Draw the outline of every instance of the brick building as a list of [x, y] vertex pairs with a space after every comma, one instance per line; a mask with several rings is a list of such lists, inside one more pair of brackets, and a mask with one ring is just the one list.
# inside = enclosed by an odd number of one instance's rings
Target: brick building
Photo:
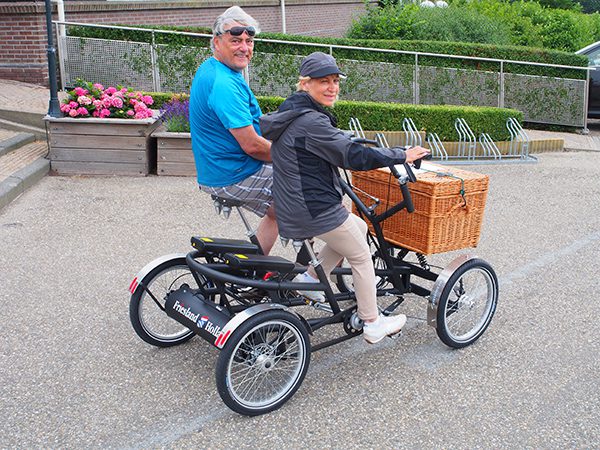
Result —
[[[64, 0], [65, 20], [72, 22], [115, 24], [157, 24], [211, 26], [215, 18], [228, 7], [236, 4], [242, 7], [260, 22], [263, 31], [282, 32], [282, 0], [182, 0], [178, 1], [162, 0]], [[0, 78], [45, 85], [48, 81], [45, 0], [22, 1], [0, 0]], [[365, 5], [362, 0], [285, 0], [286, 33], [321, 36], [343, 36], [353, 17], [364, 11]], [[56, 21], [56, 6], [54, 5], [54, 17]]]

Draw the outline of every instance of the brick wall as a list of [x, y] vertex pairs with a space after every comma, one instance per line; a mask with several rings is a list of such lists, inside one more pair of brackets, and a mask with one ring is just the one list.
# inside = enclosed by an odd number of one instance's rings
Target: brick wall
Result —
[[[65, 0], [65, 16], [67, 21], [106, 24], [158, 24], [211, 26], [215, 18], [231, 5], [237, 4], [258, 20], [263, 31], [282, 32], [281, 8], [279, 0], [264, 0], [212, 1], [200, 8], [199, 2], [171, 1], [154, 2], [136, 1], [109, 2], [103, 1], [75, 1]], [[23, 1], [19, 2], [0, 3], [0, 78], [10, 79], [43, 85], [48, 83], [45, 13], [44, 1]], [[319, 36], [342, 36], [355, 16], [364, 11], [363, 0], [286, 0], [286, 33]]]
[[38, 84], [45, 83], [47, 79], [47, 44], [45, 18], [42, 14], [4, 14], [0, 13], [0, 78], [18, 80]]

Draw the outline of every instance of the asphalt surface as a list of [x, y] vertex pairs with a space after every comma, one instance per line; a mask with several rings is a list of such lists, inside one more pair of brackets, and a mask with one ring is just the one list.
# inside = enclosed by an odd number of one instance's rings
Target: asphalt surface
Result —
[[[222, 403], [215, 388], [214, 370], [218, 352], [198, 338], [173, 349], [156, 349], [139, 339], [128, 322], [128, 287], [135, 273], [153, 258], [167, 253], [188, 251], [191, 234], [243, 237], [240, 220], [234, 216], [227, 222], [215, 216], [208, 197], [198, 192], [191, 178], [46, 177], [0, 212], [0, 321], [3, 333], [0, 346], [1, 448], [554, 448], [600, 448], [600, 326], [597, 297], [600, 290], [600, 152], [541, 154], [538, 163], [473, 167], [492, 176], [480, 246], [473, 251], [493, 265], [501, 282], [498, 311], [487, 333], [473, 346], [458, 351], [445, 347], [426, 323], [426, 300], [411, 296], [402, 309], [411, 317], [401, 338], [370, 346], [358, 338], [313, 354], [307, 377], [295, 396], [278, 411], [256, 418], [238, 416]], [[446, 265], [458, 252], [430, 257], [431, 264]], [[289, 254], [278, 245], [275, 254]]]

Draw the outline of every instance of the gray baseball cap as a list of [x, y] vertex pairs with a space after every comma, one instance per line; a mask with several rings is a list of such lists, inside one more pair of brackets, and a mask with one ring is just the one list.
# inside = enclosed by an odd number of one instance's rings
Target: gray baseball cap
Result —
[[300, 76], [304, 77], [317, 78], [323, 77], [334, 74], [338, 74], [345, 77], [345, 75], [338, 67], [334, 58], [331, 56], [322, 52], [314, 52], [303, 59], [300, 68]]

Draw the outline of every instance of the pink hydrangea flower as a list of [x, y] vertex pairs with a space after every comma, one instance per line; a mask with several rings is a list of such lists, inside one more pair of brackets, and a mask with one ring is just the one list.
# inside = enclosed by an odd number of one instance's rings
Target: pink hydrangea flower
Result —
[[78, 96], [86, 95], [88, 92], [87, 90], [80, 87], [76, 87], [73, 91]]
[[105, 89], [101, 83], [89, 83], [85, 82], [83, 86], [79, 86], [70, 91], [68, 101], [60, 104], [60, 110], [66, 115], [73, 117], [80, 117], [91, 116], [101, 118], [114, 117], [112, 116], [142, 119], [148, 118], [153, 116], [153, 112], [148, 105], [153, 105], [155, 101], [150, 95], [145, 95], [139, 91], [130, 91], [125, 87], [118, 89], [112, 86]]

